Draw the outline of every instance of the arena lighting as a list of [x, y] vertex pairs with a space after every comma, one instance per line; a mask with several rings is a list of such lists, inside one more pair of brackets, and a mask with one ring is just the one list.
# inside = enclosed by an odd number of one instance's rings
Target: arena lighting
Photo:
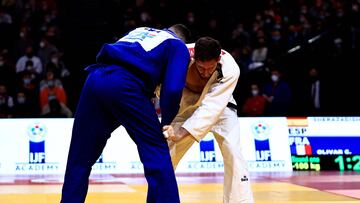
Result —
[[321, 35], [323, 34], [320, 34], [308, 40], [309, 45], [310, 44], [321, 38]]
[[[320, 39], [323, 35], [324, 34], [320, 34], [318, 35], [314, 36], [316, 37], [311, 38], [308, 40], [307, 41], [308, 44], [311, 44]], [[288, 50], [287, 53], [288, 54], [294, 53], [294, 52], [299, 50], [303, 48], [301, 45], [298, 45]]]
[[300, 47], [302, 46], [298, 45], [292, 48], [287, 51], [288, 54], [292, 53], [302, 48]]

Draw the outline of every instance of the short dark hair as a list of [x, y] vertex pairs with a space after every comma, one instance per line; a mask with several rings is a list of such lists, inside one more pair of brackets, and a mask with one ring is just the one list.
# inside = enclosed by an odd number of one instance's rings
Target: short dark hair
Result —
[[172, 25], [169, 29], [170, 29], [174, 32], [175, 32], [176, 36], [177, 34], [179, 38], [186, 43], [190, 40], [191, 36], [191, 32], [190, 31], [185, 25], [181, 24], [176, 24]]
[[194, 56], [195, 60], [206, 61], [216, 59], [220, 56], [221, 52], [221, 47], [220, 42], [210, 37], [200, 37], [195, 43], [195, 52]]

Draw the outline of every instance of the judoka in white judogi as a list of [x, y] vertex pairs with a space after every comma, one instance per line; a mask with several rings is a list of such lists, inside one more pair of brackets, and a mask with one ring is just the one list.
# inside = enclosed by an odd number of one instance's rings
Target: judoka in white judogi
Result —
[[[201, 73], [197, 69], [194, 57], [193, 59], [195, 43], [187, 45], [192, 57], [188, 69], [186, 86], [183, 91], [182, 99], [180, 105], [180, 109], [176, 117], [171, 124], [174, 136], [180, 131], [185, 129], [191, 136], [186, 136], [175, 142], [169, 140], [169, 145], [171, 153], [172, 162], [175, 169], [182, 157], [195, 141], [199, 142], [209, 132], [213, 133], [221, 151], [224, 162], [224, 190], [223, 203], [250, 203], [254, 202], [248, 173], [247, 163], [244, 159], [240, 147], [240, 127], [235, 107], [229, 106], [229, 103], [236, 104], [232, 95], [240, 75], [240, 70], [237, 64], [231, 55], [224, 50], [221, 50], [221, 57], [218, 62], [215, 70], [207, 81], [191, 81], [192, 75]], [[165, 125], [164, 129], [168, 129]]]

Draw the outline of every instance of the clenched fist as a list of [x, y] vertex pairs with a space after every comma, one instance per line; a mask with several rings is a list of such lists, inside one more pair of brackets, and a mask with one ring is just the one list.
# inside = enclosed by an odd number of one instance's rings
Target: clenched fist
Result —
[[190, 135], [188, 131], [185, 129], [181, 127], [177, 130], [176, 135], [174, 129], [171, 125], [166, 125], [164, 126], [163, 127], [163, 133], [165, 138], [169, 141], [177, 142], [181, 140], [185, 137]]
[[175, 141], [176, 136], [175, 135], [173, 127], [170, 125], [167, 125], [163, 126], [163, 131], [164, 137], [168, 140]]

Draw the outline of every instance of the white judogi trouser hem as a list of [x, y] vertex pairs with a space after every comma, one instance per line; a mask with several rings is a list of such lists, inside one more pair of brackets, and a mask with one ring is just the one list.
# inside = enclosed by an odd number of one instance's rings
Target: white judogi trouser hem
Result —
[[[254, 203], [253, 196], [251, 187], [249, 173], [246, 160], [242, 157], [242, 152], [240, 148], [240, 127], [236, 112], [228, 108], [226, 108], [220, 118], [218, 123], [213, 127], [211, 131], [214, 135], [222, 154], [224, 162], [224, 188], [223, 203]], [[178, 142], [169, 142], [170, 152], [174, 168], [175, 170], [179, 162], [189, 148], [196, 142], [192, 136], [188, 136]], [[184, 122], [174, 119], [178, 121], [172, 123], [175, 131], [181, 127]]]

